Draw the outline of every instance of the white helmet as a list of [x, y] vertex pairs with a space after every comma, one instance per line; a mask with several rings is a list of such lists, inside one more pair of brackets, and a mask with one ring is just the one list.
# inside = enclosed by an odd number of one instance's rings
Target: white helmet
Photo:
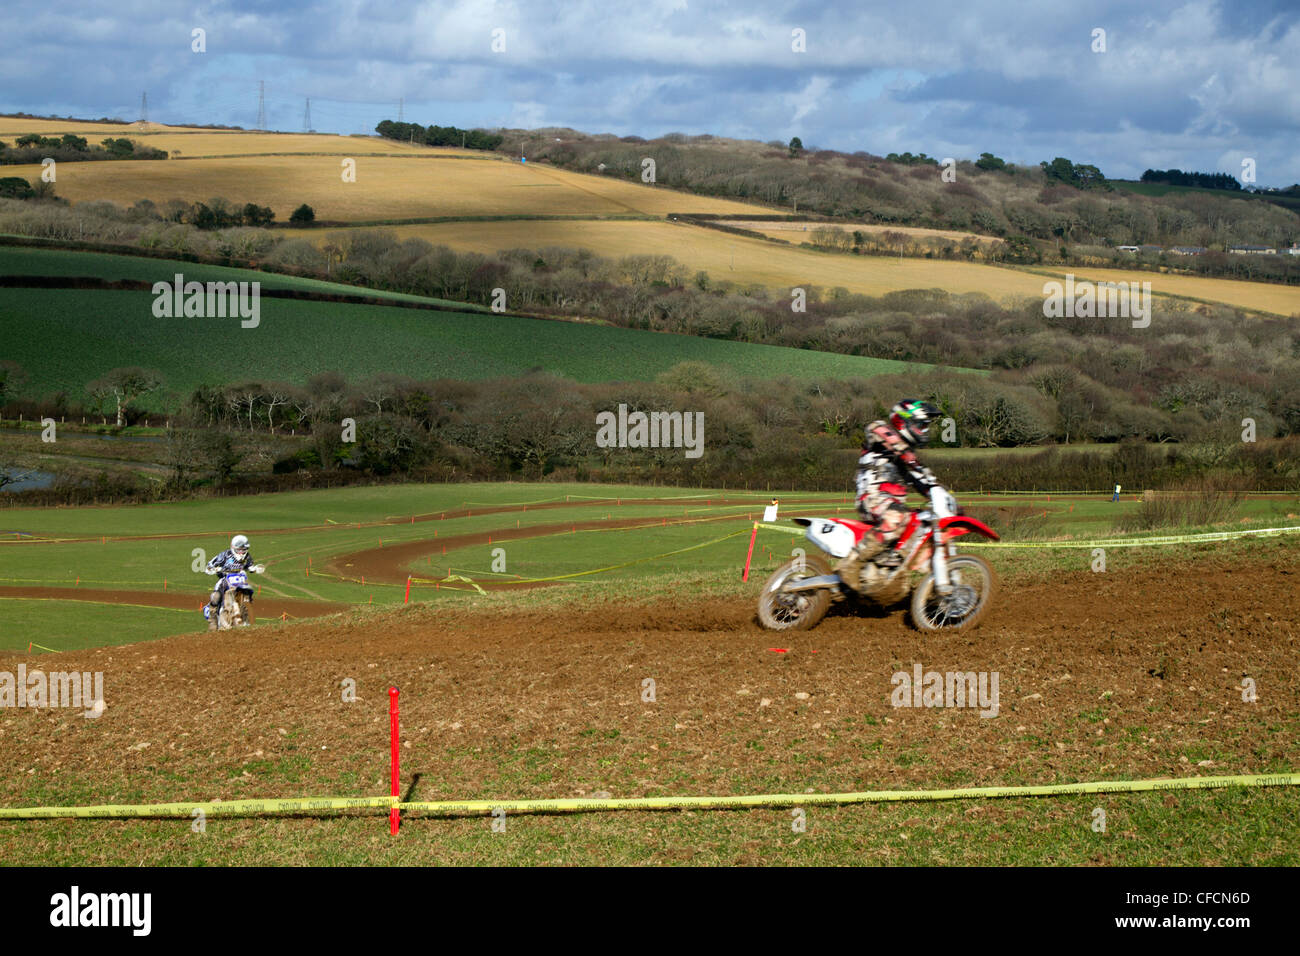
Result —
[[246, 555], [249, 550], [249, 541], [248, 537], [242, 534], [237, 534], [231, 540], [231, 551], [240, 556]]

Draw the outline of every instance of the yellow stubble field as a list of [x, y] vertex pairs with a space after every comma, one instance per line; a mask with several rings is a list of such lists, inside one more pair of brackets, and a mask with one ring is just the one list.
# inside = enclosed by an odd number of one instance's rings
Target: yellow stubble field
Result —
[[[963, 262], [823, 253], [680, 223], [647, 221], [507, 221], [446, 223], [387, 227], [400, 238], [417, 237], [456, 249], [489, 253], [512, 248], [581, 247], [611, 259], [631, 255], [670, 255], [692, 273], [703, 269], [714, 279], [783, 289], [810, 284], [826, 289], [840, 286], [852, 292], [875, 296], [907, 289], [941, 289], [953, 293], [980, 293], [1002, 302], [1023, 298], [1042, 299], [1044, 283], [1055, 278], [1053, 273]], [[1230, 304], [1246, 309], [1286, 315], [1300, 311], [1300, 289], [1257, 283], [1105, 269], [1078, 269], [1076, 279], [1098, 281], [1151, 281], [1153, 294], [1189, 297]], [[318, 230], [288, 230], [288, 234], [324, 241], [325, 233]]]
[[458, 156], [481, 159], [490, 157], [478, 151], [413, 145], [371, 136], [349, 136], [240, 130], [218, 130], [160, 125], [82, 123], [53, 120], [33, 120], [0, 116], [0, 140], [10, 143], [28, 132], [49, 137], [70, 133], [84, 137], [94, 146], [106, 138], [125, 138], [187, 158], [242, 156], [264, 156], [268, 154], [324, 154], [344, 156], [381, 154], [388, 155]]
[[153, 124], [125, 123], [127, 124], [38, 119], [7, 116], [0, 116], [0, 139], [12, 144], [12, 140], [25, 134], [34, 133], [49, 137], [70, 133], [85, 137], [92, 143], [97, 143], [104, 138], [113, 137], [139, 138], [147, 133], [176, 132], [212, 132], [192, 127], [178, 127]]
[[[764, 212], [764, 208], [600, 177], [513, 162], [487, 154], [468, 154], [457, 149], [455, 158], [430, 151], [385, 157], [356, 156], [356, 182], [343, 182], [342, 157], [303, 155], [176, 160], [61, 163], [57, 171], [57, 194], [74, 202], [102, 199], [128, 205], [144, 197], [160, 203], [174, 198], [200, 202], [216, 195], [238, 204], [250, 202], [271, 207], [282, 221], [302, 202], [312, 206], [318, 219], [342, 221], [484, 215], [645, 215], [658, 217], [674, 211], [736, 215]], [[34, 180], [40, 177], [40, 166], [8, 166], [8, 174]], [[370, 147], [371, 140], [363, 140], [359, 148]]]
[[[234, 203], [254, 202], [272, 207], [281, 222], [303, 202], [313, 206], [318, 219], [342, 222], [451, 216], [663, 216], [672, 212], [770, 216], [766, 207], [520, 162], [484, 152], [407, 145], [382, 138], [89, 123], [0, 117], [0, 138], [10, 142], [27, 131], [50, 135], [72, 132], [96, 142], [108, 136], [131, 138], [181, 155], [179, 160], [63, 163], [58, 166], [57, 194], [75, 202], [102, 198], [127, 205], [138, 199], [202, 201], [218, 195]], [[385, 227], [441, 244], [488, 253], [512, 247], [578, 246], [609, 257], [658, 253], [675, 257], [691, 272], [702, 270], [719, 280], [779, 287], [802, 283], [874, 295], [915, 287], [981, 293], [999, 300], [1042, 296], [1044, 281], [1066, 275], [1066, 268], [1012, 269], [965, 262], [838, 255], [797, 248], [807, 236], [802, 225], [775, 221], [734, 223], [795, 244], [784, 246], [692, 226], [661, 221], [624, 222], [591, 220], [474, 222]], [[1151, 281], [1153, 294], [1180, 296], [1282, 315], [1300, 313], [1300, 290], [1279, 285], [1101, 268], [1078, 268], [1075, 277], [1097, 281]], [[843, 226], [876, 233], [892, 229], [916, 237], [967, 238], [961, 232], [875, 225]], [[9, 166], [5, 174], [38, 180], [39, 166]], [[344, 158], [356, 160], [356, 183], [342, 181]]]

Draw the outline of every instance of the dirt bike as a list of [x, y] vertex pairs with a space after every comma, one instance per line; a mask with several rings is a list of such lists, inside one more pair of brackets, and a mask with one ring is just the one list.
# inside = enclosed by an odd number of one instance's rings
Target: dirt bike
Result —
[[[252, 604], [254, 592], [248, 581], [248, 573], [261, 573], [265, 571], [264, 565], [254, 565], [246, 570], [227, 572], [212, 570], [204, 572], [223, 577], [226, 585], [221, 604], [217, 610], [217, 630], [223, 630], [250, 626], [253, 622]], [[204, 608], [205, 619], [211, 620], [212, 607], [209, 602]]]
[[[825, 616], [832, 601], [841, 601], [850, 595], [884, 606], [900, 603], [910, 595], [912, 624], [924, 631], [972, 629], [985, 615], [997, 588], [997, 577], [985, 560], [975, 556], [958, 554], [953, 539], [971, 532], [996, 541], [1000, 536], [984, 523], [961, 513], [953, 496], [940, 486], [931, 490], [929, 507], [913, 514], [891, 549], [865, 563], [856, 587], [842, 580], [822, 556], [799, 556], [777, 569], [765, 584], [758, 602], [758, 615], [763, 627], [775, 630], [803, 630], [815, 626]], [[794, 518], [795, 523], [805, 526], [807, 539], [832, 558], [843, 558], [873, 529], [871, 524], [842, 518]]]

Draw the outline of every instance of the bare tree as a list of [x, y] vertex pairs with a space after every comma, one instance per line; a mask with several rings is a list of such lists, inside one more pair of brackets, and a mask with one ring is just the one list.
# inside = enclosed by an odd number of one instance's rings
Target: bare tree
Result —
[[119, 428], [125, 424], [125, 412], [134, 400], [158, 388], [162, 381], [162, 374], [137, 367], [125, 367], [111, 370], [100, 378], [88, 384], [87, 391], [93, 395], [98, 392], [113, 396], [116, 404], [116, 423]]
[[279, 406], [287, 404], [291, 393], [290, 387], [281, 383], [270, 383], [260, 397], [261, 402], [267, 409], [269, 429], [274, 434], [274, 409]]
[[263, 386], [259, 383], [243, 383], [232, 388], [229, 393], [229, 401], [232, 408], [238, 413], [246, 407], [248, 424], [251, 433], [253, 426], [253, 413], [264, 392]]

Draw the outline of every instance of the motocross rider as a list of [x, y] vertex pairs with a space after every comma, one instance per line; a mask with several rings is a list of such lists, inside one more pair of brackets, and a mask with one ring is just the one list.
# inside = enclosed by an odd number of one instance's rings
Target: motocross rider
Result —
[[242, 534], [237, 534], [231, 539], [230, 548], [214, 556], [207, 564], [207, 573], [216, 573], [220, 575], [216, 588], [211, 592], [208, 613], [209, 631], [216, 631], [218, 624], [218, 616], [227, 588], [225, 574], [240, 571], [246, 571], [254, 567], [248, 537]]
[[[891, 409], [888, 421], [878, 420], [866, 426], [864, 444], [856, 475], [857, 508], [864, 521], [876, 527], [833, 568], [845, 583], [856, 589], [865, 563], [890, 550], [908, 522], [911, 511], [905, 503], [909, 485], [923, 495], [939, 484], [934, 476], [917, 458], [915, 450], [928, 444], [930, 424], [939, 420], [941, 411], [929, 403], [906, 398]], [[890, 553], [876, 562], [882, 566], [897, 566], [902, 555]]]

